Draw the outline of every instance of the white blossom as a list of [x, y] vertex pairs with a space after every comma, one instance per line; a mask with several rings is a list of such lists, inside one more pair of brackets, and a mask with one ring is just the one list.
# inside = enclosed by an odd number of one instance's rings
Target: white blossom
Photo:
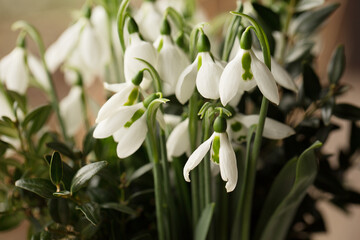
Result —
[[188, 125], [189, 127], [189, 119], [187, 118], [176, 126], [168, 137], [166, 145], [167, 149], [168, 159], [171, 160], [173, 156], [174, 157], [178, 157], [185, 153], [190, 154], [191, 150], [190, 142], [189, 139], [190, 139]]
[[134, 17], [139, 26], [139, 29], [144, 38], [152, 42], [156, 40], [157, 37], [160, 32], [161, 20], [162, 22], [163, 17], [161, 13], [154, 2], [150, 1], [144, 1]]

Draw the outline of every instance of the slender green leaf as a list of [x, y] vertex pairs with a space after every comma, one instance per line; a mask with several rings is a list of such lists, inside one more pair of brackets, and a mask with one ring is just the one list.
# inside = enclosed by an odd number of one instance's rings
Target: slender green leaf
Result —
[[107, 209], [111, 209], [124, 213], [131, 215], [135, 215], [136, 213], [137, 212], [133, 209], [125, 205], [119, 203], [113, 202], [109, 202], [111, 203], [105, 203], [100, 205], [101, 208]]
[[18, 211], [18, 212], [9, 213], [1, 215], [0, 216], [0, 231], [6, 231], [14, 228], [18, 226], [25, 218], [25, 214], [22, 212]]
[[327, 69], [328, 75], [329, 80], [330, 84], [337, 84], [342, 76], [345, 69], [345, 52], [344, 45], [339, 45], [333, 53]]
[[91, 128], [86, 135], [83, 141], [83, 152], [84, 156], [87, 156], [94, 148], [95, 143], [96, 141], [93, 136], [93, 132], [95, 128]]
[[324, 2], [324, 0], [299, 0], [297, 4], [295, 10], [298, 12], [306, 11], [317, 7], [323, 4]]
[[[17, 138], [18, 136], [16, 128], [14, 124], [7, 122], [9, 121], [0, 120], [0, 135], [9, 136], [7, 137], [13, 138]], [[3, 118], [4, 120], [4, 117]]]
[[17, 103], [17, 105], [21, 110], [24, 113], [26, 113], [27, 109], [27, 101], [26, 96], [20, 94], [14, 91], [8, 90], [7, 91], [8, 95], [13, 101]]
[[75, 193], [76, 192], [81, 188], [95, 175], [103, 168], [108, 164], [106, 161], [99, 161], [101, 162], [97, 162], [89, 164], [85, 166], [78, 170], [74, 177], [73, 177], [70, 190], [71, 193]]
[[63, 176], [63, 168], [62, 161], [61, 157], [59, 153], [55, 151], [52, 156], [51, 159], [49, 173], [50, 171], [50, 179], [54, 185], [58, 185], [61, 183]]
[[143, 175], [148, 172], [153, 168], [153, 164], [151, 163], [149, 163], [139, 168], [131, 174], [132, 175], [128, 178], [127, 183], [128, 184], [130, 184], [132, 181], [137, 179]]
[[27, 127], [30, 135], [35, 133], [41, 129], [44, 125], [49, 117], [52, 111], [52, 109], [51, 105], [46, 105], [39, 107], [30, 112], [25, 118], [22, 124], [23, 124], [23, 127]]
[[76, 155], [66, 144], [59, 142], [50, 142], [46, 144], [48, 147], [56, 151], [57, 151], [63, 155], [64, 155], [70, 158], [71, 159], [76, 159]]
[[322, 119], [325, 125], [328, 126], [330, 123], [330, 119], [332, 115], [335, 102], [335, 98], [333, 97], [332, 97], [327, 101], [325, 102], [321, 109]]
[[76, 209], [79, 210], [85, 215], [86, 219], [90, 221], [93, 225], [97, 226], [100, 222], [100, 209], [97, 203], [87, 203], [79, 207], [77, 205]]
[[195, 240], [205, 240], [209, 229], [212, 217], [214, 210], [215, 203], [209, 203], [204, 209], [196, 226], [195, 231]]
[[310, 11], [308, 11], [302, 14], [297, 18], [295, 19], [293, 27], [292, 26], [294, 34], [301, 34], [307, 36], [311, 34], [321, 26], [324, 21], [338, 8], [340, 4], [339, 3], [335, 3], [326, 6], [322, 8]]
[[30, 191], [44, 198], [50, 198], [48, 199], [54, 198], [53, 194], [56, 190], [56, 189], [50, 180], [38, 178], [34, 178], [36, 179], [22, 179], [18, 180], [15, 182], [15, 186], [19, 187], [26, 190]]
[[281, 240], [285, 238], [286, 234], [298, 207], [306, 194], [308, 187], [312, 185], [317, 174], [317, 159], [314, 151], [321, 146], [321, 142], [315, 142], [314, 144], [304, 151], [298, 159], [294, 159], [289, 161], [280, 172], [276, 178], [271, 188], [268, 196], [265, 202], [259, 222], [259, 225], [257, 226], [255, 239], [268, 240]]
[[263, 19], [266, 24], [273, 30], [281, 30], [280, 16], [269, 8], [255, 2], [253, 2], [252, 5], [260, 18]]
[[334, 106], [333, 113], [336, 117], [353, 121], [357, 121], [360, 120], [360, 108], [350, 104], [342, 103], [343, 104], [338, 104]]

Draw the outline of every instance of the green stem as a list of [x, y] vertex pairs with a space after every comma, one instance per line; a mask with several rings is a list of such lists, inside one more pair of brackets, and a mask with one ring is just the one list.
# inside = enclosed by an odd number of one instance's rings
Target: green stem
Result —
[[82, 76], [80, 72], [77, 72], [78, 76], [78, 81], [81, 88], [81, 96], [82, 110], [85, 125], [87, 133], [91, 126], [88, 117], [87, 101], [85, 89], [83, 82], [83, 80]]
[[[205, 196], [205, 206], [207, 206], [211, 201], [211, 182], [210, 159], [210, 155], [209, 153], [205, 156], [204, 163], [204, 178], [205, 184], [204, 188]], [[211, 125], [212, 119], [206, 113], [204, 124], [204, 131], [203, 140], [206, 141], [210, 136]], [[207, 111], [210, 112], [210, 110]]]
[[[195, 151], [197, 144], [196, 139], [197, 141], [197, 133], [198, 119], [197, 115], [198, 111], [197, 101], [198, 99], [198, 95], [196, 91], [192, 96], [189, 101], [189, 132], [190, 140], [191, 152]], [[191, 193], [192, 201], [193, 225], [194, 229], [195, 229], [198, 219], [200, 215], [199, 194], [198, 168], [194, 168], [190, 173], [191, 181]]]
[[42, 40], [39, 33], [38, 32], [33, 26], [28, 23], [24, 21], [18, 21], [13, 24], [12, 26], [13, 30], [22, 29], [28, 33], [37, 45], [40, 55], [42, 64], [46, 72], [46, 76], [50, 86], [50, 89], [48, 93], [52, 106], [56, 114], [61, 130], [64, 140], [68, 141], [69, 139], [66, 132], [65, 125], [60, 113], [58, 97], [56, 91], [54, 83], [52, 80], [52, 77], [45, 60], [45, 48]]

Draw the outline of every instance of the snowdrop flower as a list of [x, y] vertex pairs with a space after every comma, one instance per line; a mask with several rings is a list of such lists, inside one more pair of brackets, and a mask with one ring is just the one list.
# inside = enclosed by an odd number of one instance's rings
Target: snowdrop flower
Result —
[[211, 160], [219, 165], [221, 178], [226, 182], [225, 187], [228, 193], [234, 190], [236, 186], [238, 177], [238, 173], [235, 153], [229, 140], [226, 130], [227, 126], [226, 119], [221, 115], [216, 118], [214, 122], [214, 132], [211, 137], [201, 144], [192, 154], [189, 158], [184, 167], [183, 172], [184, 177], [186, 181], [190, 181], [189, 175], [190, 171], [196, 167], [201, 161], [209, 150], [211, 149]]
[[140, 31], [144, 37], [146, 39], [152, 42], [155, 41], [160, 31], [160, 27], [162, 19], [162, 15], [155, 3], [155, 1], [151, 0], [145, 0], [142, 4], [140, 8], [134, 17], [139, 26]]
[[0, 77], [2, 82], [6, 85], [7, 89], [23, 94], [26, 92], [29, 82], [29, 76], [26, 67], [25, 59], [26, 57], [26, 50], [22, 47], [18, 46], [13, 50], [6, 56], [0, 61]]
[[84, 78], [85, 85], [90, 85], [96, 76], [101, 75], [104, 66], [109, 62], [110, 56], [110, 50], [108, 45], [109, 39], [108, 41], [109, 35], [107, 29], [107, 15], [105, 9], [97, 5], [92, 11], [89, 7], [84, 15], [74, 24], [64, 31], [57, 41], [50, 46], [46, 52], [45, 57], [50, 70], [50, 71], [54, 72], [62, 63], [66, 62], [66, 64], [79, 69], [83, 73], [88, 72], [92, 73], [90, 78]]
[[161, 28], [161, 34], [154, 43], [154, 47], [158, 50], [158, 56], [156, 66], [161, 79], [163, 80], [163, 90], [164, 96], [168, 96], [174, 94], [177, 81], [179, 77], [182, 72], [190, 63], [186, 55], [172, 40], [170, 35], [171, 31], [169, 23], [165, 18]]
[[221, 76], [219, 87], [220, 97], [221, 101], [224, 106], [228, 104], [236, 95], [242, 92], [251, 90], [257, 85], [262, 94], [269, 100], [275, 104], [279, 104], [279, 96], [274, 77], [265, 64], [259, 60], [251, 49], [252, 42], [250, 29], [247, 29], [243, 34], [240, 41], [241, 48], [234, 59], [228, 63]]
[[64, 120], [64, 123], [66, 131], [69, 136], [73, 136], [80, 128], [82, 126], [83, 120], [83, 114], [82, 103], [81, 99], [82, 91], [81, 87], [77, 86], [73, 86], [75, 87], [72, 87], [67, 96], [63, 98], [60, 102], [59, 106], [61, 115]]
[[[235, 142], [239, 143], [245, 140], [247, 135], [248, 129], [253, 125], [257, 124], [259, 120], [259, 115], [244, 115], [240, 113], [235, 113], [232, 118], [228, 119], [228, 124], [227, 131], [231, 139]], [[266, 118], [263, 133], [263, 137], [270, 139], [277, 140], [283, 139], [295, 134], [295, 131], [289, 126], [277, 121], [270, 118]]]
[[143, 91], [139, 86], [143, 78], [143, 71], [140, 71], [132, 81], [123, 83], [115, 84], [109, 84], [105, 83], [105, 88], [110, 91], [116, 92], [101, 108], [98, 113], [98, 115], [96, 119], [96, 123], [99, 123], [104, 120], [112, 116], [120, 106], [130, 106], [134, 104], [137, 100], [140, 92]]
[[[124, 72], [126, 81], [131, 81], [135, 77], [138, 72], [147, 67], [144, 63], [138, 60], [137, 58], [145, 60], [151, 64], [151, 65], [155, 66], [156, 60], [156, 52], [152, 44], [145, 41], [141, 40], [139, 33], [138, 27], [134, 19], [130, 18], [128, 23], [129, 39], [129, 44], [126, 49], [124, 55]], [[146, 89], [150, 86], [151, 82], [150, 77], [148, 73], [146, 73], [145, 78], [141, 85], [142, 88]]]
[[98, 116], [97, 121], [98, 124], [95, 129], [93, 133], [93, 138], [106, 138], [112, 135], [116, 143], [118, 143], [117, 148], [117, 154], [119, 158], [125, 158], [129, 156], [139, 149], [145, 139], [148, 130], [147, 125], [146, 117], [147, 113], [147, 108], [153, 99], [157, 98], [156, 94], [152, 94], [142, 102], [137, 103], [133, 105], [127, 106], [120, 106], [114, 109], [108, 109], [109, 112], [104, 112], [104, 110], [99, 110], [107, 117], [103, 119]]
[[34, 56], [26, 51], [24, 47], [25, 44], [23, 36], [19, 36], [18, 45], [7, 55], [0, 61], [0, 77], [1, 81], [5, 84], [8, 90], [16, 91], [21, 94], [25, 93], [30, 82], [30, 78], [29, 74], [33, 75], [38, 84], [46, 90], [48, 90], [50, 87], [45, 70], [39, 59]]
[[200, 33], [197, 46], [199, 52], [196, 58], [193, 63], [184, 69], [180, 76], [175, 90], [176, 96], [179, 102], [183, 104], [189, 100], [195, 89], [195, 85], [197, 89], [202, 96], [209, 99], [219, 99], [219, 92], [218, 88], [219, 84], [219, 80], [222, 73], [223, 69], [222, 65], [218, 62], [214, 60], [210, 52], [210, 43], [208, 38], [204, 33]]
[[190, 140], [188, 125], [189, 127], [189, 120], [187, 117], [186, 119], [177, 125], [170, 134], [166, 143], [168, 158], [170, 160], [174, 157], [180, 157], [182, 154], [187, 153], [187, 155], [190, 155], [191, 149], [190, 143], [189, 138]]

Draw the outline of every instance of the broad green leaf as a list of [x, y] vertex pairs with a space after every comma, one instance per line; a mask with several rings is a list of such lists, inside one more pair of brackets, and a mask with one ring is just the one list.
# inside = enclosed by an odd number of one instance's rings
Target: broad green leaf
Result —
[[97, 226], [100, 221], [100, 209], [97, 203], [86, 203], [79, 207], [77, 205], [76, 209], [79, 210], [85, 215], [86, 219], [90, 221], [93, 225]]
[[340, 4], [338, 3], [333, 3], [335, 4], [330, 4], [326, 6], [319, 9], [314, 10], [303, 13], [298, 17], [295, 19], [292, 28], [294, 34], [300, 34], [305, 36], [309, 36], [311, 34], [321, 26], [324, 21], [338, 8]]
[[330, 84], [337, 84], [342, 76], [345, 69], [345, 52], [344, 45], [339, 45], [333, 53], [327, 69], [328, 75], [329, 80]]
[[33, 178], [35, 179], [21, 179], [15, 182], [15, 186], [19, 187], [26, 190], [30, 191], [44, 198], [50, 198], [48, 199], [54, 198], [53, 193], [57, 191], [56, 190], [55, 186], [52, 184], [50, 180], [38, 178]]
[[215, 203], [209, 203], [204, 209], [196, 226], [195, 231], [195, 240], [205, 240], [209, 229], [213, 213], [214, 209]]
[[0, 215], [0, 231], [6, 231], [14, 228], [20, 224], [25, 218], [25, 214], [21, 211], [17, 211], [17, 212], [2, 214], [4, 215]]
[[75, 175], [72, 180], [70, 191], [72, 193], [76, 192], [86, 184], [88, 180], [89, 180], [95, 175], [103, 168], [108, 164], [106, 161], [99, 161], [101, 162], [97, 162], [89, 164], [79, 169]]
[[66, 199], [63, 199], [59, 198], [57, 199], [50, 199], [49, 202], [48, 206], [49, 208], [49, 212], [52, 219], [56, 222], [62, 224], [67, 224], [70, 218], [70, 213], [68, 204]]
[[61, 182], [63, 177], [63, 168], [62, 161], [61, 157], [59, 153], [55, 151], [52, 156], [51, 159], [49, 173], [50, 171], [50, 179], [54, 185], [58, 186]]
[[350, 104], [342, 103], [343, 104], [338, 104], [334, 106], [333, 113], [336, 117], [349, 120], [354, 121], [360, 120], [360, 108]]
[[321, 87], [319, 79], [317, 75], [311, 66], [307, 63], [306, 62], [303, 66], [303, 89], [305, 96], [309, 97], [312, 100], [318, 100], [321, 91]]
[[[18, 136], [18, 134], [15, 125], [3, 120], [0, 120], [0, 135], [9, 136], [7, 137], [13, 138], [17, 138]], [[3, 118], [4, 120], [4, 117]]]
[[35, 109], [28, 114], [26, 116], [23, 122], [23, 127], [28, 128], [29, 133], [30, 135], [35, 133], [41, 129], [44, 125], [49, 117], [52, 111], [52, 109], [51, 105], [45, 105]]
[[124, 213], [131, 215], [135, 215], [136, 213], [137, 212], [133, 209], [125, 205], [119, 203], [113, 202], [109, 202], [111, 203], [105, 203], [100, 205], [101, 208], [107, 209], [111, 209]]
[[264, 205], [256, 231], [255, 239], [266, 240], [280, 240], [284, 239], [299, 205], [302, 201], [306, 194], [308, 187], [312, 185], [317, 174], [317, 161], [314, 150], [322, 145], [320, 142], [315, 142], [314, 144], [304, 151], [298, 159], [292, 159], [285, 165], [276, 178], [271, 188]]
[[257, 3], [253, 2], [252, 5], [260, 18], [264, 20], [265, 24], [269, 26], [272, 30], [281, 30], [280, 16], [269, 8]]
[[306, 11], [317, 7], [323, 4], [324, 2], [324, 0], [300, 0], [296, 5], [295, 10], [298, 12]]

